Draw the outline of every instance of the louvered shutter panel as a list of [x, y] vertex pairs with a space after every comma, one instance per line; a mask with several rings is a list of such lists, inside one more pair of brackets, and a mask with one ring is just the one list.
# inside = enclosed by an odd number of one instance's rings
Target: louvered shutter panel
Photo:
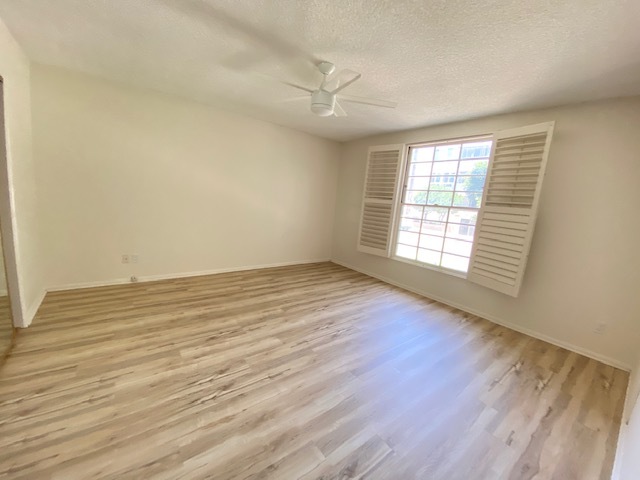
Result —
[[515, 297], [519, 294], [532, 239], [543, 178], [553, 131], [554, 123], [550, 122], [501, 132], [494, 135], [494, 144], [485, 185], [482, 207], [479, 214], [475, 234], [474, 247], [470, 261], [468, 280]]
[[394, 223], [397, 202], [399, 179], [404, 149], [404, 145], [373, 146], [369, 150], [364, 189], [364, 194], [357, 250], [367, 253], [389, 257], [392, 240], [391, 236]]

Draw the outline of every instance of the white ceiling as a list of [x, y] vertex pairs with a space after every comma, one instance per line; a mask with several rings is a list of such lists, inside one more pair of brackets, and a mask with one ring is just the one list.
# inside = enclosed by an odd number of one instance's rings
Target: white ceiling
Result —
[[[346, 140], [385, 131], [399, 130], [504, 112], [618, 96], [640, 94], [640, 1], [636, 0], [310, 0], [206, 0], [22, 0], [0, 1], [0, 15], [32, 61], [70, 68], [109, 79], [172, 93], [328, 138]], [[339, 67], [359, 71], [364, 76], [344, 93], [398, 101], [397, 110], [345, 103], [349, 118], [319, 118], [310, 113], [306, 102], [281, 102], [301, 92], [266, 79], [252, 72], [268, 74], [313, 87], [322, 78], [311, 63], [319, 59], [331, 60]]]

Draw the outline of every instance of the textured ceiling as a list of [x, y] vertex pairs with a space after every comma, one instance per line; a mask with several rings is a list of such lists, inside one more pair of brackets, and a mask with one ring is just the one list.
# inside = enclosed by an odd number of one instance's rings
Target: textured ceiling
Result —
[[[0, 15], [32, 61], [65, 67], [125, 83], [171, 93], [328, 138], [347, 140], [370, 134], [471, 118], [497, 113], [617, 96], [640, 94], [640, 0], [440, 0], [430, 1], [338, 0], [219, 0], [13, 0], [0, 2]], [[322, 79], [311, 63], [319, 59], [331, 60], [339, 67], [362, 72], [363, 78], [344, 91], [353, 95], [370, 96], [399, 102], [395, 110], [345, 103], [348, 118], [319, 118], [310, 113], [305, 101], [283, 102], [301, 92], [261, 77], [261, 73], [313, 87]]]

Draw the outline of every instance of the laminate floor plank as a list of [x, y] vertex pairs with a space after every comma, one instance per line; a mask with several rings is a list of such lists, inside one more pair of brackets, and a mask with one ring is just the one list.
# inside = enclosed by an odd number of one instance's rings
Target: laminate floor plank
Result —
[[151, 282], [48, 293], [31, 328], [21, 331], [0, 373], [0, 478], [23, 479], [344, 479], [348, 478], [457, 480], [548, 479], [606, 479], [610, 476], [629, 374], [577, 354], [400, 289], [330, 262]]

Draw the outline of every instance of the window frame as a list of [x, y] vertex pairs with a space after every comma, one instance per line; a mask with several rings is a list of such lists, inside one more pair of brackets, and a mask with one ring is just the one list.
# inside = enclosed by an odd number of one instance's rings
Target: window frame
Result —
[[[395, 207], [397, 214], [393, 221], [391, 249], [391, 254], [390, 259], [403, 263], [416, 266], [437, 272], [464, 279], [467, 279], [469, 271], [464, 272], [445, 267], [430, 264], [402, 257], [396, 254], [402, 217], [401, 212], [404, 205], [404, 199], [408, 184], [411, 149], [415, 147], [419, 147], [440, 146], [449, 144], [464, 143], [475, 141], [484, 141], [491, 140], [492, 143], [488, 158], [487, 172], [489, 172], [496, 141], [493, 133], [486, 133], [445, 139], [406, 143], [401, 166], [399, 177], [402, 181]], [[479, 207], [476, 209], [479, 214], [484, 204], [486, 180], [485, 180]], [[474, 239], [472, 243], [472, 256], [474, 250], [476, 239], [474, 234]], [[444, 208], [459, 208], [452, 205]], [[454, 178], [458, 177], [457, 172]]]

